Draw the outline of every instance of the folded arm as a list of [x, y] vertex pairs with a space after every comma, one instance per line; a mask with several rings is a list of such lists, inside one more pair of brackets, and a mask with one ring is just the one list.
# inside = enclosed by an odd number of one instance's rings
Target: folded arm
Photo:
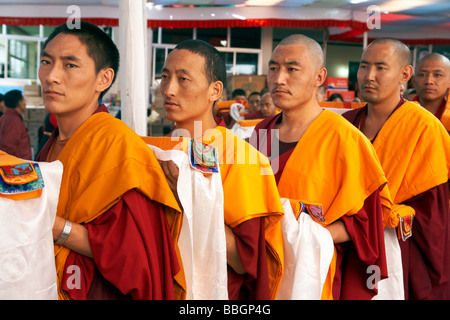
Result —
[[[91, 248], [89, 242], [88, 231], [83, 225], [76, 223], [72, 222], [72, 225], [69, 236], [63, 244], [67, 248], [85, 256], [92, 258], [92, 253]], [[63, 217], [56, 216], [53, 228], [53, 238], [55, 242], [60, 236], [63, 230], [66, 221]]]

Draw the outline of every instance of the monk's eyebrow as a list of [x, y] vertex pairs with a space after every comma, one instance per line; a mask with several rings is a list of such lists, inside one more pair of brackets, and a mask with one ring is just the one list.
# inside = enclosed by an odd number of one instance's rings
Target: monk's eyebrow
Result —
[[[183, 68], [175, 70], [175, 73], [180, 74], [180, 73], [183, 74], [190, 75], [190, 72], [186, 69]], [[164, 67], [162, 68], [162, 72], [169, 73], [169, 69], [168, 69]]]
[[[285, 63], [283, 64], [292, 65], [298, 66], [301, 64], [298, 61], [294, 60], [290, 61], [283, 62]], [[269, 63], [269, 65], [280, 65], [280, 63], [273, 60], [270, 60]]]
[[279, 65], [279, 63], [273, 60], [269, 60], [269, 63], [267, 64], [272, 65]]
[[[382, 62], [378, 62], [372, 63], [375, 65], [387, 66], [388, 64], [385, 62], [384, 62], [380, 61]], [[373, 64], [369, 62], [364, 60], [361, 60], [360, 63], [363, 64], [369, 64], [367, 65]]]
[[60, 56], [60, 59], [63, 60], [75, 62], [80, 63], [81, 61], [81, 59], [76, 56], [70, 55], [66, 55], [64, 56]]
[[178, 69], [177, 68], [176, 73], [181, 74], [179, 73], [183, 74], [190, 75], [190, 72], [186, 69]]
[[300, 64], [298, 61], [294, 60], [290, 61], [288, 61], [284, 64], [290, 65], [299, 66]]
[[41, 53], [41, 57], [45, 57], [53, 59], [53, 56], [46, 51], [44, 49]]
[[[77, 56], [71, 55], [67, 55], [63, 56], [60, 56], [60, 59], [65, 60], [73, 61], [75, 62], [79, 62], [81, 61]], [[41, 57], [46, 57], [54, 60], [56, 58], [45, 50], [41, 52]]]

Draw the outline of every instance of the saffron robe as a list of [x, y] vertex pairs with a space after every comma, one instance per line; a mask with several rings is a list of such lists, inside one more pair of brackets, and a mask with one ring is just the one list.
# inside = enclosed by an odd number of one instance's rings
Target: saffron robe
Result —
[[[226, 241], [223, 211], [223, 198], [222, 185], [217, 160], [217, 150], [211, 146], [197, 145], [195, 141], [185, 138], [155, 137], [142, 137], [152, 150], [159, 161], [173, 161], [179, 169], [177, 184], [177, 192], [179, 201], [183, 210], [183, 219], [181, 227], [173, 237], [176, 241], [175, 246], [179, 255], [180, 272], [175, 278], [176, 282], [175, 293], [176, 299], [199, 300], [221, 300], [228, 299]], [[203, 158], [208, 160], [202, 163]]]
[[[269, 157], [278, 183], [278, 189], [281, 197], [290, 199], [295, 215], [299, 215], [299, 202], [322, 208], [317, 216], [312, 216], [317, 222], [324, 226], [332, 223], [339, 219], [343, 221], [352, 241], [335, 245], [335, 252], [322, 293], [322, 299], [371, 299], [376, 293], [376, 288], [367, 288], [367, 266], [378, 265], [380, 279], [386, 278], [387, 274], [380, 195], [380, 191], [387, 182], [373, 148], [368, 140], [357, 130], [345, 121], [341, 116], [325, 109], [310, 125], [295, 147], [280, 155], [272, 147], [277, 121], [281, 121], [282, 113], [266, 119], [257, 125], [251, 141], [258, 149]], [[346, 268], [342, 270], [342, 265], [345, 258]]]
[[[179, 268], [166, 215], [175, 217], [173, 221], [181, 220], [180, 209], [161, 168], [154, 155], [142, 139], [121, 121], [108, 114], [102, 105], [98, 110], [81, 125], [68, 141], [58, 157], [63, 164], [64, 168], [57, 211], [57, 215], [76, 223], [84, 224], [88, 231], [93, 260], [61, 246], [55, 245], [55, 257], [60, 299], [102, 299], [115, 298], [152, 299], [173, 299], [173, 277], [179, 272]], [[45, 160], [58, 133], [57, 129], [52, 135], [37, 158]], [[80, 267], [81, 288], [74, 287], [70, 280], [73, 272], [72, 265]]]
[[[449, 101], [450, 94], [450, 90], [448, 96], [443, 98], [441, 102], [441, 104], [438, 109], [434, 115], [439, 119], [449, 133], [450, 133], [450, 99]], [[416, 95], [412, 100], [418, 102], [420, 97]]]
[[[395, 204], [402, 204], [412, 207], [415, 211], [414, 222], [412, 226], [412, 236], [405, 241], [400, 241], [403, 263], [405, 294], [405, 299], [450, 299], [450, 231], [448, 182], [450, 161], [450, 138], [442, 124], [430, 113], [415, 102], [406, 102], [397, 108], [388, 119], [378, 133], [373, 143], [387, 177], [389, 190]], [[360, 125], [361, 119], [367, 112], [367, 106], [348, 112], [343, 116], [356, 126]], [[408, 137], [400, 140], [399, 137]]]
[[225, 222], [233, 231], [241, 261], [246, 271], [245, 275], [239, 275], [228, 266], [228, 287], [229, 299], [275, 299], [283, 271], [283, 252], [280, 220], [283, 214], [283, 210], [270, 164], [267, 159], [249, 144], [222, 126], [217, 126], [215, 129], [208, 130], [202, 138], [202, 142], [214, 146], [218, 151], [218, 159], [224, 197], [224, 216]]

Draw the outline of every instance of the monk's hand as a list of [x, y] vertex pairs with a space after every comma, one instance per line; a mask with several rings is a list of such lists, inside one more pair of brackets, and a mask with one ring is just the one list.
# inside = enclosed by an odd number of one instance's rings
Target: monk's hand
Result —
[[182, 209], [181, 203], [178, 196], [177, 188], [177, 184], [179, 173], [179, 169], [177, 165], [171, 160], [167, 161], [159, 161], [165, 175], [170, 188], [172, 191], [181, 209]]
[[65, 223], [65, 219], [61, 217], [57, 216], [56, 215], [54, 222], [54, 224], [52, 230], [53, 236], [53, 240], [56, 241], [59, 237], [64, 227]]
[[[71, 250], [88, 257], [92, 259], [93, 255], [89, 241], [89, 236], [87, 228], [83, 225], [78, 223], [72, 222], [68, 238], [61, 245]], [[58, 239], [63, 231], [67, 220], [56, 215], [52, 231], [54, 242]]]
[[337, 220], [326, 227], [326, 228], [330, 233], [332, 237], [334, 243], [341, 243], [346, 242], [351, 240], [351, 239], [346, 229], [344, 222], [340, 220]]
[[234, 234], [231, 228], [227, 225], [225, 225], [226, 246], [227, 248], [227, 262], [230, 267], [238, 274], [242, 274], [246, 273], [245, 269], [242, 264], [237, 247]]
[[160, 164], [163, 170], [169, 185], [169, 186], [172, 190], [172, 191], [176, 192], [177, 188], [177, 184], [179, 172], [179, 170], [175, 163], [171, 160], [167, 161], [160, 161]]

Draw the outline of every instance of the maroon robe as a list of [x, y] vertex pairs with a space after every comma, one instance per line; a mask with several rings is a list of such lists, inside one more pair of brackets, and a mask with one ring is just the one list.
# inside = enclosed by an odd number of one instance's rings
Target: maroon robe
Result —
[[[368, 300], [378, 293], [376, 288], [369, 288], [366, 283], [369, 276], [368, 267], [372, 265], [380, 266], [380, 280], [387, 277], [387, 264], [386, 260], [382, 219], [382, 210], [379, 189], [366, 198], [362, 208], [355, 214], [351, 216], [342, 216], [341, 218], [352, 241], [335, 245], [337, 253], [336, 272], [333, 281], [333, 300]], [[255, 128], [254, 135], [250, 138], [250, 143], [271, 160], [277, 184], [279, 181], [285, 166], [297, 143], [281, 143], [279, 150], [280, 157], [271, 158], [271, 147], [274, 142], [274, 136], [273, 132], [276, 124], [281, 122], [283, 112], [274, 116], [264, 119]], [[260, 129], [268, 130], [262, 135]]]
[[263, 119], [264, 117], [260, 110], [257, 111], [245, 114], [244, 117], [245, 120], [259, 119]]
[[230, 115], [230, 112], [228, 111], [221, 111], [220, 114], [220, 116], [223, 120], [225, 124], [225, 127], [231, 126], [229, 125], [231, 124], [233, 120]]
[[217, 125], [219, 126], [226, 127], [226, 125], [224, 119], [222, 119], [222, 118], [218, 116], [214, 116], [214, 119]]
[[[93, 259], [72, 251], [70, 252], [65, 264], [65, 271], [61, 284], [72, 299], [174, 299], [173, 278], [180, 270], [163, 205], [146, 197], [136, 190], [128, 190], [116, 204], [94, 220], [83, 225], [87, 228]], [[57, 128], [37, 157], [36, 161], [46, 161], [52, 144], [59, 134]], [[81, 282], [81, 287], [69, 289], [73, 284], [70, 277], [73, 272], [70, 267], [74, 265], [80, 268]], [[104, 106], [100, 106], [96, 112], [108, 112]]]
[[264, 218], [254, 218], [243, 222], [232, 229], [234, 234], [237, 248], [242, 264], [246, 272], [245, 274], [237, 274], [232, 268], [228, 266], [228, 295], [230, 300], [269, 300], [270, 296], [269, 281], [267, 265], [266, 248]]
[[[450, 229], [449, 186], [447, 181], [401, 203], [412, 207], [415, 211], [415, 215], [412, 230], [412, 236], [405, 241], [400, 240], [404, 278], [405, 298], [411, 300], [422, 299], [450, 299]], [[363, 127], [364, 120], [367, 113], [367, 105], [365, 107], [349, 111], [343, 114], [345, 118], [358, 128]], [[402, 102], [393, 111], [400, 107]]]
[[31, 144], [29, 135], [21, 114], [16, 109], [5, 107], [4, 110], [4, 114], [0, 118], [0, 150], [1, 150], [9, 154], [25, 160], [32, 160]]

